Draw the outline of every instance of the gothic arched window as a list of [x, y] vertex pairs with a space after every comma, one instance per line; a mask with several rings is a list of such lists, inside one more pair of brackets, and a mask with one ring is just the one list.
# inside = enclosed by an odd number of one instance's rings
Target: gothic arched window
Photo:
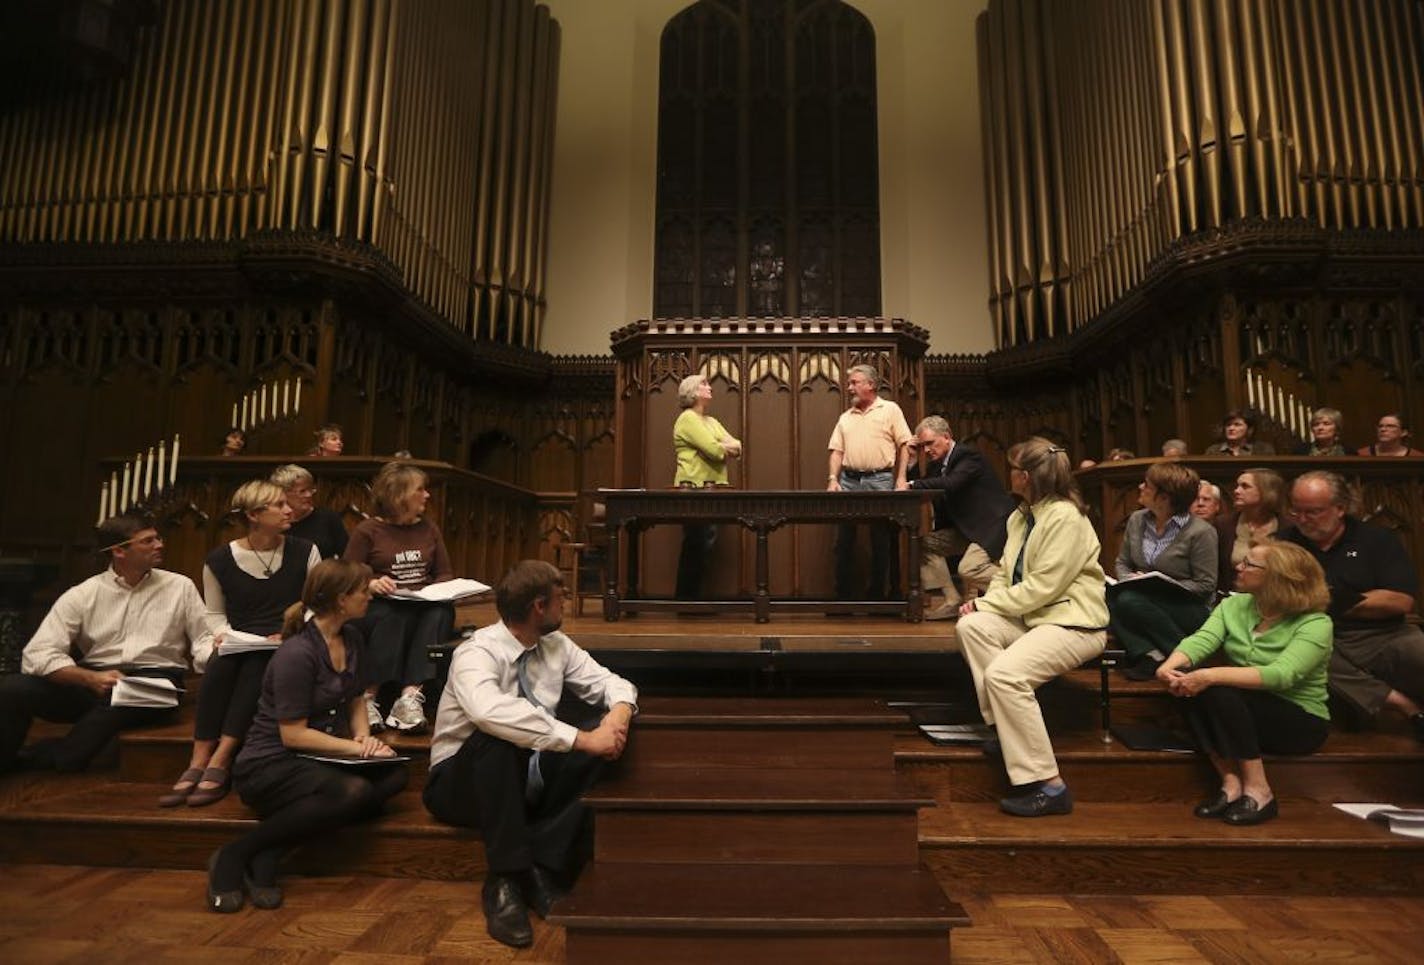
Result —
[[654, 315], [660, 317], [879, 315], [880, 286], [876, 90], [874, 32], [865, 17], [841, 0], [699, 0], [668, 22], [661, 39]]

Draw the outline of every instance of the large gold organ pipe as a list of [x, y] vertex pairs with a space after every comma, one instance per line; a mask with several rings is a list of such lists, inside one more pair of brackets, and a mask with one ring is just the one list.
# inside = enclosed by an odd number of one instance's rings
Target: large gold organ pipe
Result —
[[168, 0], [156, 24], [140, 32], [128, 72], [116, 79], [63, 90], [39, 90], [0, 118], [0, 243], [187, 241], [240, 239], [260, 230], [308, 231], [375, 245], [393, 261], [410, 291], [437, 315], [470, 335], [537, 347], [544, 289], [559, 40], [558, 26], [534, 0]]
[[1056, 334], [1087, 324], [1140, 283], [1155, 258], [1182, 237], [1248, 219], [1306, 218], [1328, 229], [1390, 229], [1424, 227], [1424, 5], [1406, 0], [1081, 0], [1068, 7], [1043, 0], [992, 0], [978, 22], [991, 309], [1000, 346]]

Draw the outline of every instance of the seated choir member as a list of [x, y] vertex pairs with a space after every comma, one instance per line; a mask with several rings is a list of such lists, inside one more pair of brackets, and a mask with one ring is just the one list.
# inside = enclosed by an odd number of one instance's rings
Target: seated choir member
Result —
[[1207, 447], [1204, 454], [1237, 456], [1250, 455], [1271, 455], [1275, 453], [1274, 446], [1269, 443], [1254, 441], [1254, 417], [1248, 413], [1241, 410], [1230, 410], [1223, 417], [1221, 424], [1222, 440]]
[[227, 457], [242, 455], [245, 450], [247, 441], [245, 431], [237, 427], [231, 427], [226, 432], [220, 456]]
[[[225, 913], [239, 911], [247, 897], [256, 908], [273, 909], [283, 902], [277, 881], [277, 867], [283, 852], [316, 836], [378, 814], [385, 802], [404, 788], [409, 775], [401, 764], [355, 766], [311, 760], [301, 754], [370, 759], [394, 756], [392, 749], [370, 734], [363, 700], [364, 656], [359, 632], [352, 622], [364, 616], [371, 597], [369, 568], [349, 561], [329, 560], [317, 563], [307, 575], [300, 600], [286, 611], [282, 627], [283, 641], [272, 657], [263, 680], [257, 715], [234, 765], [235, 784], [244, 803], [253, 808], [261, 819], [257, 827], [217, 851], [209, 859], [207, 901], [212, 910]], [[304, 624], [304, 608], [313, 613]]]
[[285, 490], [288, 503], [292, 510], [292, 524], [287, 535], [313, 542], [324, 559], [340, 557], [347, 546], [349, 535], [340, 515], [332, 510], [315, 506], [316, 485], [312, 474], [302, 466], [287, 463], [272, 472], [271, 481]]
[[[1325, 742], [1329, 727], [1326, 682], [1332, 637], [1331, 619], [1325, 612], [1331, 597], [1320, 565], [1303, 548], [1282, 540], [1252, 546], [1237, 568], [1236, 587], [1240, 592], [1222, 601], [1199, 630], [1182, 641], [1156, 673], [1177, 698], [1195, 736], [1221, 778], [1218, 793], [1197, 806], [1194, 812], [1200, 818], [1219, 818], [1231, 824], [1257, 824], [1277, 816], [1278, 808], [1263, 767], [1262, 754], [1311, 754]], [[1204, 661], [1220, 651], [1225, 661], [1219, 665], [1202, 666]]]
[[1356, 455], [1365, 456], [1396, 457], [1413, 457], [1424, 456], [1424, 452], [1409, 446], [1410, 433], [1402, 412], [1387, 412], [1379, 418], [1376, 429], [1377, 435], [1376, 442], [1359, 449]]
[[1104, 594], [1104, 574], [1098, 562], [1100, 544], [1074, 480], [1066, 450], [1036, 436], [1009, 449], [1010, 488], [1023, 504], [1009, 516], [1007, 542], [998, 572], [985, 595], [963, 605], [957, 629], [963, 652], [970, 667], [984, 720], [997, 728], [997, 737], [986, 744], [986, 752], [1001, 751], [1012, 784], [1033, 785], [1026, 793], [1000, 800], [1001, 809], [1012, 815], [1027, 817], [1071, 813], [1072, 797], [1058, 769], [1035, 690], [1038, 686], [1103, 653], [1108, 615]]
[[214, 549], [206, 559], [202, 573], [209, 628], [213, 634], [212, 646], [194, 654], [194, 669], [204, 673], [196, 711], [193, 746], [189, 765], [158, 803], [163, 807], [208, 805], [224, 798], [231, 788], [231, 766], [256, 712], [263, 675], [272, 651], [266, 649], [224, 655], [221, 643], [230, 629], [279, 640], [284, 610], [299, 599], [308, 570], [321, 559], [311, 542], [287, 536], [292, 514], [282, 489], [268, 480], [243, 483], [232, 496], [232, 511], [241, 514], [248, 534]]
[[1219, 486], [1201, 479], [1197, 495], [1191, 507], [1191, 513], [1209, 523], [1215, 523], [1222, 511], [1222, 495]]
[[1311, 416], [1310, 425], [1311, 439], [1298, 445], [1294, 454], [1320, 457], [1332, 457], [1348, 455], [1342, 443], [1343, 415], [1338, 409], [1322, 407], [1314, 410]]
[[[424, 803], [444, 823], [480, 828], [489, 867], [481, 896], [489, 935], [510, 946], [523, 947], [533, 943], [528, 908], [545, 917], [564, 887], [586, 813], [578, 797], [592, 783], [604, 760], [616, 760], [623, 753], [638, 696], [634, 685], [605, 669], [560, 630], [567, 593], [557, 569], [545, 561], [528, 560], [518, 563], [498, 584], [495, 603], [502, 622], [482, 629], [456, 649], [436, 719]], [[605, 713], [596, 726], [586, 730], [554, 717], [564, 691]]]
[[327, 423], [318, 428], [315, 433], [315, 441], [312, 449], [308, 451], [307, 456], [323, 458], [343, 455], [344, 447], [344, 436], [342, 427], [334, 423]]
[[1152, 579], [1117, 588], [1109, 598], [1110, 630], [1127, 655], [1126, 676], [1135, 680], [1150, 680], [1159, 664], [1184, 636], [1199, 627], [1206, 616], [1217, 586], [1217, 532], [1213, 526], [1191, 514], [1190, 508], [1200, 489], [1196, 471], [1175, 462], [1162, 461], [1149, 467], [1138, 491], [1139, 510], [1129, 517], [1114, 570], [1118, 580], [1156, 570], [1190, 590], [1190, 594]]
[[[111, 692], [119, 680], [128, 675], [166, 678], [181, 688], [191, 652], [206, 648], [209, 638], [202, 601], [189, 577], [155, 568], [162, 562], [163, 541], [148, 518], [125, 513], [108, 519], [96, 529], [100, 552], [109, 555], [108, 568], [61, 594], [22, 653], [22, 672], [0, 678], [0, 775], [17, 766], [64, 771], [82, 771], [120, 730], [166, 721], [174, 710], [110, 705]], [[66, 736], [21, 749], [33, 717], [74, 724]]]
[[1162, 458], [1179, 459], [1189, 457], [1190, 452], [1188, 443], [1184, 440], [1177, 438], [1173, 438], [1165, 441], [1162, 445], [1161, 450]]
[[1234, 511], [1218, 518], [1215, 524], [1218, 535], [1218, 585], [1228, 586], [1234, 581], [1236, 565], [1243, 559], [1252, 544], [1275, 538], [1290, 525], [1284, 513], [1284, 482], [1279, 474], [1270, 469], [1254, 468], [1239, 473], [1232, 495]]
[[[453, 633], [454, 609], [450, 604], [400, 600], [389, 596], [394, 590], [414, 590], [455, 577], [440, 529], [423, 515], [430, 499], [425, 472], [407, 463], [391, 462], [382, 467], [370, 486], [379, 513], [357, 525], [343, 554], [345, 559], [369, 565], [375, 574], [370, 585], [375, 597], [363, 627], [368, 639], [367, 708], [371, 730], [378, 731], [385, 725], [405, 732], [425, 728], [423, 683], [433, 674], [428, 655], [429, 646], [447, 641]], [[383, 719], [377, 704], [378, 688], [393, 681], [402, 687], [388, 717]]]

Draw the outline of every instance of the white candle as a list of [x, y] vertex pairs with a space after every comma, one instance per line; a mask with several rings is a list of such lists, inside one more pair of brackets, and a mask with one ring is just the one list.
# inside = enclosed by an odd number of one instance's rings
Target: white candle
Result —
[[131, 469], [130, 465], [126, 462], [123, 468], [123, 479], [120, 494], [119, 512], [124, 512], [128, 507], [129, 503], [130, 477]]
[[283, 399], [282, 414], [284, 417], [290, 415], [291, 407], [291, 381], [286, 379], [283, 383]]
[[141, 491], [142, 459], [142, 451], [136, 454], [134, 462], [131, 503], [136, 506], [140, 503]]
[[166, 440], [161, 440], [158, 447], [158, 461], [157, 478], [160, 491], [166, 488]]
[[241, 408], [241, 417], [238, 423], [239, 428], [245, 431], [248, 427], [249, 405], [249, 396], [245, 394], [242, 399]]
[[98, 515], [96, 526], [102, 525], [106, 518], [105, 514], [106, 510], [108, 491], [108, 485], [106, 481], [101, 486]]
[[294, 402], [294, 411], [299, 411], [300, 407], [300, 399], [302, 384], [301, 378], [296, 378], [296, 384]]
[[154, 473], [154, 464], [153, 466], [155, 452], [153, 447], [150, 447], [147, 454], [147, 460], [145, 466], [144, 497], [148, 498], [152, 493]]
[[1285, 394], [1283, 388], [1276, 384], [1275, 389], [1277, 408], [1277, 422], [1284, 423], [1286, 416], [1286, 405]]
[[1248, 407], [1255, 407], [1255, 398], [1252, 374], [1248, 371], [1246, 378], [1246, 384], [1248, 399]]
[[239, 426], [238, 419], [239, 414], [238, 407], [238, 403], [234, 402], [233, 407], [230, 425], [235, 426]]
[[258, 406], [258, 417], [256, 421], [259, 423], [265, 422], [267, 415], [267, 387], [265, 383], [259, 388], [257, 408]]
[[172, 462], [170, 468], [170, 485], [176, 484], [176, 478], [178, 469], [180, 442], [180, 434], [175, 434], [172, 452]]
[[118, 514], [118, 501], [119, 481], [118, 472], [114, 470], [111, 474], [111, 478], [109, 486], [109, 503], [106, 518], [111, 518]]

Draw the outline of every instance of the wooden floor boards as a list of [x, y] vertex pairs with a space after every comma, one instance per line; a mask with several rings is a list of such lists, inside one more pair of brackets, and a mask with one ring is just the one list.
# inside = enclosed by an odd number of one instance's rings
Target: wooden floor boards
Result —
[[[203, 908], [201, 872], [104, 869], [46, 865], [0, 865], [0, 960], [12, 965], [91, 965], [95, 963], [219, 963], [223, 965], [315, 965], [370, 962], [439, 965], [476, 962], [563, 963], [563, 931], [535, 920], [535, 946], [516, 951], [497, 944], [486, 936], [475, 883], [337, 876], [288, 878], [287, 904], [275, 913], [247, 909], [233, 916], [219, 916]], [[1424, 898], [1291, 897], [1006, 895], [956, 894], [974, 924], [954, 931], [953, 961], [959, 965], [982, 963], [1275, 963], [1280, 962], [1415, 963], [1424, 944]]]

